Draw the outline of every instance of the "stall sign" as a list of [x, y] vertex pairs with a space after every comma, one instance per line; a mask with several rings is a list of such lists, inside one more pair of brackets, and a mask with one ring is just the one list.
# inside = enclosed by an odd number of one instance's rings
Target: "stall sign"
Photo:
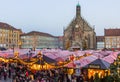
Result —
[[91, 64], [90, 63], [89, 68], [94, 68], [99, 69], [100, 67], [100, 65], [97, 65]]

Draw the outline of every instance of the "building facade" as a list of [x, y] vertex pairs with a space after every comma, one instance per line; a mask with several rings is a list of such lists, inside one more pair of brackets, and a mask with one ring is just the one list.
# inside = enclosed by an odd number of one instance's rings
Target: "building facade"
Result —
[[105, 40], [105, 48], [110, 49], [120, 49], [120, 29], [116, 28], [118, 29], [104, 29], [104, 33], [105, 35], [104, 34]]
[[10, 25], [5, 23], [0, 22], [0, 47], [9, 48], [13, 48], [14, 47], [19, 48], [20, 44], [20, 34], [23, 32], [19, 29], [17, 29]]
[[104, 36], [96, 36], [97, 49], [104, 49], [105, 47], [104, 40]]
[[58, 46], [60, 49], [63, 49], [63, 36], [59, 36], [58, 39], [59, 42], [57, 43], [59, 43]]
[[66, 49], [70, 49], [72, 47], [77, 47], [81, 49], [95, 49], [96, 47], [96, 34], [94, 28], [93, 28], [88, 24], [86, 20], [82, 18], [81, 13], [81, 8], [79, 4], [77, 4], [76, 9], [76, 16], [67, 27], [68, 28], [64, 29], [64, 39], [63, 44], [64, 42], [64, 48]]
[[34, 31], [24, 34], [21, 35], [21, 39], [22, 43], [21, 48], [27, 48], [36, 49], [39, 48], [37, 49], [50, 48], [59, 48], [60, 44], [59, 46], [59, 38], [51, 35], [47, 33], [40, 32]]

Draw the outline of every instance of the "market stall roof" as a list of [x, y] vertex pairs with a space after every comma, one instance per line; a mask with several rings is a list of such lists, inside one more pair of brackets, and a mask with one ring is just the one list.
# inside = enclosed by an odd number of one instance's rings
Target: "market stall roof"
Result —
[[56, 58], [55, 60], [59, 62], [60, 61], [64, 62], [64, 59], [60, 57]]
[[79, 67], [83, 67], [87, 65], [97, 59], [97, 57], [93, 55], [89, 55], [91, 56], [84, 57], [78, 60], [73, 61], [63, 66], [70, 68], [77, 68], [75, 67], [79, 65]]
[[34, 62], [29, 59], [25, 59], [27, 60], [23, 60], [24, 62], [29, 63]]
[[57, 61], [44, 55], [43, 56], [43, 60], [47, 62], [48, 63], [56, 63]]
[[[99, 66], [100, 69], [108, 69], [110, 67], [110, 63], [107, 62], [103, 60], [98, 58], [99, 59], [97, 59], [85, 66], [83, 67], [86, 68], [94, 68], [96, 66]], [[93, 65], [92, 66], [92, 67], [89, 66]], [[94, 64], [94, 67], [93, 66]]]
[[[35, 63], [38, 64], [36, 63], [41, 64], [39, 63], [46, 61], [44, 62], [51, 63], [56, 63], [57, 61], [44, 55], [42, 57], [42, 61], [39, 60]], [[40, 57], [34, 56], [34, 58], [38, 58]]]
[[115, 62], [113, 61], [116, 60], [117, 57], [120, 52], [114, 52], [109, 55], [103, 58], [103, 60], [107, 61], [107, 62], [111, 63]]
[[39, 60], [33, 64], [37, 64], [44, 65], [46, 63], [42, 60], [43, 61]]
[[6, 48], [2, 47], [0, 47], [1, 52], [2, 51], [7, 50]]
[[38, 56], [36, 55], [31, 58], [38, 58]]

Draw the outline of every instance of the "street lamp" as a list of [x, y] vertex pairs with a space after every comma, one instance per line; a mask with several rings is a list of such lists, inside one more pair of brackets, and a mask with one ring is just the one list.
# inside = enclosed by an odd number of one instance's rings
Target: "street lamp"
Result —
[[32, 53], [30, 49], [29, 52], [27, 53], [29, 60], [32, 56]]
[[14, 55], [14, 50], [15, 44], [12, 44], [13, 49], [13, 53]]

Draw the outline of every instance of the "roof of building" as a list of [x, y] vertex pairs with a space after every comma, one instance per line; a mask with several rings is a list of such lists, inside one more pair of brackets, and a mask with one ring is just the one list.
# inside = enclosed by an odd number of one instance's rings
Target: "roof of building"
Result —
[[37, 35], [50, 37], [56, 37], [50, 34], [41, 32], [36, 31], [32, 31], [28, 33], [21, 34], [21, 36], [26, 36], [31, 35], [29, 36], [33, 35]]
[[101, 67], [98, 69], [108, 69], [110, 67], [110, 63], [107, 62], [101, 59], [97, 59], [85, 66], [85, 68], [90, 68], [90, 65], [99, 66]]
[[19, 30], [22, 31], [19, 29], [17, 29], [10, 25], [6, 23], [0, 22], [0, 28], [2, 29], [15, 30]]
[[80, 6], [79, 1], [77, 5], [78, 6]]
[[[56, 63], [57, 61], [53, 59], [48, 57], [48, 56], [43, 55], [42, 60], [43, 58], [42, 62], [41, 60], [36, 61], [35, 64], [37, 64], [44, 65], [45, 63], [46, 62], [50, 64], [51, 63]], [[33, 57], [36, 58], [37, 58], [37, 56]], [[44, 63], [44, 61], [45, 61], [45, 62]]]
[[104, 32], [105, 36], [120, 36], [120, 28], [116, 28], [118, 29], [104, 29], [104, 31], [105, 33]]
[[99, 42], [104, 42], [104, 36], [96, 36], [96, 41]]
[[[72, 19], [72, 21], [68, 24], [67, 28], [64, 29], [64, 31], [66, 31], [75, 27], [78, 22], [78, 26], [81, 28], [85, 28], [84, 29], [84, 31], [88, 31], [86, 32], [91, 31], [93, 31], [94, 30], [90, 24], [88, 23], [86, 19], [79, 14], [80, 17], [76, 16]], [[78, 1], [78, 4], [75, 6], [77, 7], [81, 6], [80, 5]], [[82, 27], [81, 26], [81, 24], [83, 24], [85, 25], [82, 25]], [[81, 13], [80, 10], [79, 12]], [[81, 23], [79, 22], [83, 22]], [[76, 11], [77, 13], [77, 10]]]

